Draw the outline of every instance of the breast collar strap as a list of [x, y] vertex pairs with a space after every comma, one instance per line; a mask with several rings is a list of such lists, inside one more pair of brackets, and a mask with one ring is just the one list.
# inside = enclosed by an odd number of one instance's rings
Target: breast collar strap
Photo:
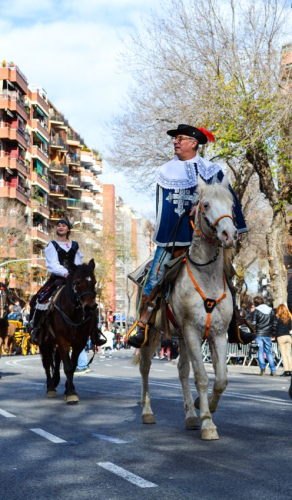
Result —
[[193, 276], [190, 269], [187, 258], [184, 258], [183, 261], [186, 265], [187, 269], [187, 271], [195, 288], [203, 299], [204, 303], [205, 310], [207, 313], [206, 325], [205, 332], [203, 340], [207, 339], [209, 335], [211, 314], [214, 309], [226, 296], [226, 282], [224, 274], [223, 275], [223, 283], [224, 289], [223, 293], [220, 298], [216, 300], [214, 299], [207, 298], [206, 296], [200, 288]]

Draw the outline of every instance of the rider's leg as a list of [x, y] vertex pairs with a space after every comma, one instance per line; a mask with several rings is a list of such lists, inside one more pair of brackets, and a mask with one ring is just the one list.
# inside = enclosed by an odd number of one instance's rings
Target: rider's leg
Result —
[[138, 323], [138, 328], [135, 334], [131, 335], [128, 340], [128, 343], [132, 346], [138, 348], [142, 345], [145, 339], [145, 328], [152, 314], [155, 307], [155, 299], [156, 295], [154, 289], [159, 282], [163, 279], [165, 272], [165, 264], [171, 260], [171, 253], [165, 251], [164, 247], [157, 247], [147, 280], [143, 295], [141, 300], [140, 311], [140, 317]]
[[94, 314], [94, 323], [93, 330], [91, 336], [91, 340], [94, 345], [98, 347], [99, 347], [105, 344], [107, 341], [99, 327], [99, 322], [98, 311], [99, 310], [95, 309]]
[[45, 311], [40, 309], [36, 309], [33, 316], [33, 323], [32, 330], [30, 335], [32, 343], [38, 345], [40, 344], [40, 339], [41, 327], [43, 322], [44, 316]]

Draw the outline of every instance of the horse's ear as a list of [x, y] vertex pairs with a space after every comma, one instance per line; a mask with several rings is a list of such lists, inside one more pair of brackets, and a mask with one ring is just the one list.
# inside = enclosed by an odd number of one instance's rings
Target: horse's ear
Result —
[[200, 177], [202, 176], [198, 175], [198, 185], [199, 191], [201, 194], [206, 186], [206, 184], [205, 181]]
[[222, 186], [228, 188], [229, 184], [229, 180], [228, 175], [224, 175], [222, 179], [222, 183], [221, 181]]
[[95, 264], [94, 259], [91, 259], [88, 264], [88, 265], [92, 270], [92, 272], [95, 268]]

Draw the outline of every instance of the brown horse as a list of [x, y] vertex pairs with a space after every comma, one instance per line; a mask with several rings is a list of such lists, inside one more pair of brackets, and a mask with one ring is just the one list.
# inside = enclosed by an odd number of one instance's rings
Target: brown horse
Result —
[[13, 346], [13, 336], [15, 331], [15, 327], [13, 325], [9, 325], [8, 318], [8, 307], [11, 302], [8, 289], [5, 283], [0, 282], [0, 353], [3, 352], [2, 344], [4, 343], [4, 351], [7, 352], [12, 350]]
[[77, 266], [76, 271], [72, 272], [66, 280], [66, 284], [58, 291], [48, 312], [43, 324], [42, 340], [40, 346], [43, 365], [45, 369], [47, 378], [47, 397], [57, 397], [56, 388], [60, 381], [60, 363], [63, 362], [66, 379], [64, 398], [67, 403], [75, 403], [79, 401], [73, 382], [73, 377], [77, 364], [79, 355], [84, 348], [89, 335], [93, 332], [96, 319], [95, 287], [96, 283], [94, 272], [95, 264], [92, 258], [89, 263]]

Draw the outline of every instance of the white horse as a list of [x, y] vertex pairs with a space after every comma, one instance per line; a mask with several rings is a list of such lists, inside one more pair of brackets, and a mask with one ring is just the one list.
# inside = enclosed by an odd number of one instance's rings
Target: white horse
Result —
[[[211, 413], [216, 411], [220, 398], [228, 383], [226, 365], [227, 330], [232, 317], [233, 307], [231, 292], [226, 284], [223, 268], [224, 264], [223, 248], [233, 248], [238, 237], [232, 216], [233, 199], [228, 187], [228, 180], [226, 175], [221, 184], [206, 185], [203, 181], [199, 181], [199, 199], [194, 218], [194, 232], [192, 242], [187, 255], [186, 261], [179, 273], [169, 299], [176, 321], [182, 333], [182, 338], [179, 342], [180, 350], [178, 365], [179, 376], [182, 386], [185, 414], [185, 424], [187, 429], [194, 429], [200, 427], [195, 407], [200, 410], [201, 429], [201, 438], [205, 440], [219, 439], [216, 427], [213, 423]], [[153, 352], [160, 339], [160, 334], [156, 332], [162, 327], [158, 313], [156, 323], [149, 336], [149, 346], [141, 347], [139, 355], [140, 372], [142, 377], [142, 423], [155, 423], [150, 399], [148, 379]], [[215, 380], [211, 396], [208, 399], [208, 389], [209, 381], [203, 362], [201, 347], [203, 339], [208, 337], [215, 374]], [[191, 361], [196, 388], [199, 396], [194, 405], [189, 378]]]

